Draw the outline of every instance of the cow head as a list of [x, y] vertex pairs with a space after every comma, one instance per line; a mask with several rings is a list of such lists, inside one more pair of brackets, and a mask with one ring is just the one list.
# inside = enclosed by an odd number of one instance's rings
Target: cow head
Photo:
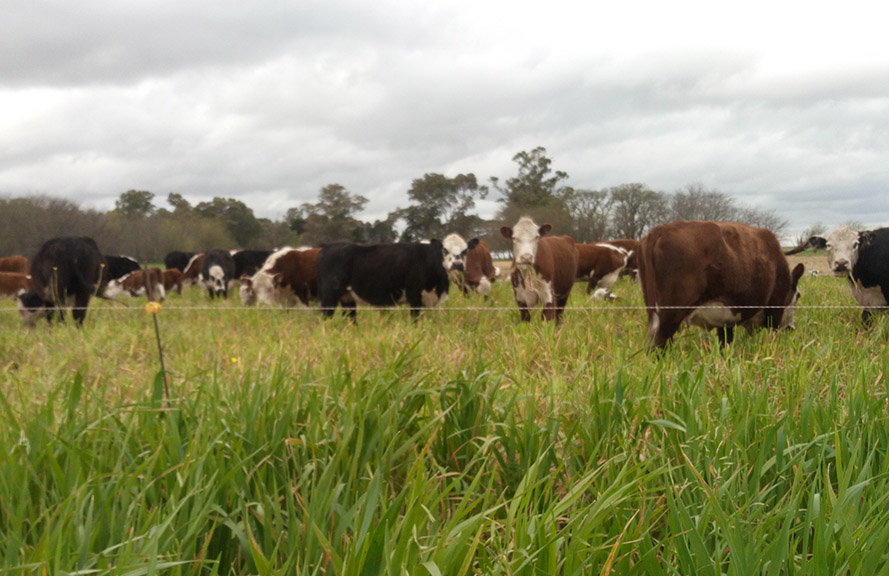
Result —
[[474, 238], [467, 243], [460, 235], [454, 233], [446, 236], [442, 242], [444, 253], [444, 266], [447, 271], [455, 270], [460, 271], [464, 270], [466, 256], [468, 252], [476, 247], [479, 242], [479, 238]]
[[529, 217], [521, 217], [513, 228], [505, 226], [500, 228], [501, 235], [513, 241], [513, 252], [516, 265], [520, 268], [527, 268], [533, 265], [536, 260], [539, 238], [547, 234], [552, 230], [552, 226], [548, 223], [538, 227]]
[[208, 271], [208, 278], [205, 279], [205, 283], [208, 289], [215, 292], [217, 295], [222, 293], [227, 289], [224, 272], [221, 266], [217, 265], [212, 265]]
[[251, 306], [256, 304], [257, 298], [257, 294], [250, 276], [245, 274], [241, 276], [241, 285], [239, 289], [239, 295], [243, 306]]
[[837, 276], [848, 276], [858, 261], [860, 248], [868, 245], [872, 239], [873, 233], [868, 231], [860, 232], [855, 231], [846, 226], [841, 226], [832, 232], [828, 238], [826, 244], [828, 252], [828, 264], [832, 273]]
[[34, 326], [39, 319], [44, 318], [50, 320], [53, 313], [53, 306], [52, 302], [44, 300], [41, 296], [32, 291], [22, 293], [18, 297], [18, 308], [21, 316], [28, 326]]

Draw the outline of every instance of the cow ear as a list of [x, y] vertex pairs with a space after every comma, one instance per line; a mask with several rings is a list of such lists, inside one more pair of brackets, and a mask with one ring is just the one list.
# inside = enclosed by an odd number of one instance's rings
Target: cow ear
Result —
[[874, 234], [873, 231], [864, 231], [859, 233], [859, 247], [867, 246], [871, 244], [874, 238]]
[[435, 246], [441, 247], [443, 246], [442, 241], [436, 238], [434, 238], [429, 240], [429, 244]]
[[479, 243], [479, 239], [477, 238], [473, 238], [468, 242], [467, 246], [467, 250], [471, 250], [475, 248]]
[[538, 231], [540, 235], [540, 236], [544, 236], [552, 230], [552, 226], [550, 223], [546, 223], [541, 226], [540, 227]]
[[509, 240], [513, 239], [513, 232], [511, 228], [507, 226], [501, 226], [500, 231], [501, 235], [505, 238]]
[[804, 273], [805, 267], [803, 263], [799, 263], [792, 271], [792, 284], [794, 287], [797, 286], [798, 282]]

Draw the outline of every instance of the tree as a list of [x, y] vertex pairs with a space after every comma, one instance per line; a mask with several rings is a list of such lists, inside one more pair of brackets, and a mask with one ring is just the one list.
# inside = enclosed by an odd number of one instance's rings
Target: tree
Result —
[[358, 195], [352, 195], [346, 188], [339, 184], [331, 184], [321, 188], [317, 203], [303, 203], [297, 213], [287, 213], [294, 218], [290, 222], [297, 223], [304, 219], [303, 232], [309, 242], [317, 243], [341, 240], [352, 241], [363, 241], [364, 223], [358, 220], [353, 216], [362, 211], [368, 201], [365, 197]]
[[608, 239], [610, 232], [610, 218], [612, 199], [607, 191], [585, 190], [572, 190], [564, 196], [567, 209], [573, 221], [571, 235], [577, 242], [586, 243]]
[[515, 155], [512, 160], [519, 165], [518, 175], [507, 180], [505, 185], [501, 186], [498, 178], [494, 177], [490, 178], [492, 185], [503, 197], [498, 200], [505, 205], [512, 205], [525, 208], [542, 207], [562, 203], [561, 195], [567, 191], [567, 187], [560, 187], [559, 183], [568, 178], [568, 174], [562, 171], [552, 172], [551, 166], [552, 162], [546, 155], [546, 148], [539, 146], [530, 152], [522, 151]]
[[239, 246], [243, 248], [250, 246], [260, 233], [261, 225], [254, 215], [253, 210], [239, 200], [228, 198], [214, 197], [211, 202], [201, 202], [194, 207], [194, 212], [200, 217], [220, 220]]
[[167, 201], [174, 209], [173, 213], [178, 216], [191, 214], [192, 208], [190, 204], [180, 193], [168, 193]]
[[670, 197], [669, 204], [670, 220], [696, 220], [729, 221], [736, 220], [739, 210], [733, 198], [714, 189], [707, 189], [701, 183], [688, 184]]
[[148, 191], [130, 190], [121, 194], [118, 200], [115, 201], [115, 212], [128, 219], [143, 219], [153, 214], [156, 209], [152, 202], [154, 194]]
[[667, 202], [663, 193], [654, 191], [639, 183], [632, 183], [613, 187], [609, 191], [613, 205], [612, 233], [615, 237], [634, 238], [639, 239], [653, 227], [667, 220]]
[[477, 217], [467, 213], [475, 207], [476, 198], [483, 199], [487, 196], [488, 187], [479, 185], [474, 174], [459, 174], [452, 179], [440, 174], [427, 174], [422, 178], [413, 180], [408, 196], [413, 203], [406, 208], [394, 211], [391, 216], [405, 220], [406, 227], [401, 237], [410, 240], [417, 240], [436, 237], [443, 238], [447, 233], [456, 232], [462, 235], [468, 235], [475, 226]]

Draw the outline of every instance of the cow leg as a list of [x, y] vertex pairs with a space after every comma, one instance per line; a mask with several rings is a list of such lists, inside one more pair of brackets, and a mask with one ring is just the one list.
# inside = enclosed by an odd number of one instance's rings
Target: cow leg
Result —
[[679, 329], [681, 327], [682, 321], [688, 311], [668, 310], [649, 310], [648, 329], [648, 344], [650, 348], [663, 349], [666, 344]]
[[567, 304], [569, 296], [565, 296], [563, 297], [558, 297], [555, 309], [555, 320], [557, 324], [561, 322], [562, 315]]
[[90, 293], [88, 292], [78, 293], [75, 298], [74, 308], [72, 314], [76, 324], [78, 327], [82, 326], [85, 319], [88, 305], [90, 297]]
[[862, 313], [861, 318], [863, 323], [867, 325], [869, 325], [872, 319], [872, 314], [870, 310], [866, 308], [862, 310]]
[[733, 342], [734, 334], [734, 326], [730, 325], [726, 325], [716, 329], [717, 333], [721, 346], [725, 346], [730, 344]]
[[529, 308], [525, 305], [519, 304], [520, 316], [521, 321], [526, 322], [531, 322], [531, 314]]

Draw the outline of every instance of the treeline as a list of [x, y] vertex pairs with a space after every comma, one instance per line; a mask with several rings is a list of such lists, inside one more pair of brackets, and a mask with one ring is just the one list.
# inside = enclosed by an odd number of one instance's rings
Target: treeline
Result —
[[[407, 192], [408, 204], [389, 213], [385, 219], [368, 222], [358, 218], [369, 200], [335, 183], [321, 188], [316, 202], [307, 202], [288, 210], [279, 221], [256, 217], [252, 209], [239, 200], [219, 197], [193, 205], [178, 192], [166, 196], [167, 207], [157, 206], [155, 193], [142, 190], [124, 191], [109, 212], [84, 209], [68, 200], [44, 196], [0, 199], [0, 254], [34, 254], [46, 239], [61, 235], [86, 235], [95, 238], [104, 253], [126, 254], [143, 261], [158, 262], [171, 250], [201, 251], [216, 247], [241, 248], [268, 248], [289, 245], [312, 245], [330, 241], [383, 242], [441, 237], [454, 231], [468, 237], [483, 236], [495, 251], [511, 249], [497, 231], [503, 223], [513, 224], [522, 215], [530, 215], [535, 221], [552, 223], [556, 234], [569, 234], [580, 243], [620, 237], [639, 238], [657, 224], [678, 219], [697, 219], [739, 221], [771, 229], [780, 237], [789, 224], [774, 213], [739, 205], [732, 197], [700, 184], [690, 184], [672, 193], [659, 192], [637, 182], [599, 190], [575, 188], [567, 185], [568, 173], [554, 170], [543, 146], [513, 156], [518, 168], [517, 175], [504, 181], [492, 176], [485, 185], [470, 173], [449, 177], [433, 173], [414, 180]], [[485, 199], [493, 188], [499, 207], [494, 218], [487, 220], [476, 214], [476, 201]]]

